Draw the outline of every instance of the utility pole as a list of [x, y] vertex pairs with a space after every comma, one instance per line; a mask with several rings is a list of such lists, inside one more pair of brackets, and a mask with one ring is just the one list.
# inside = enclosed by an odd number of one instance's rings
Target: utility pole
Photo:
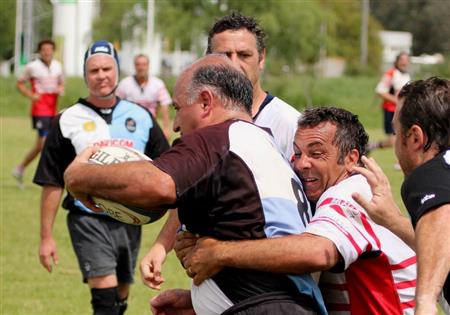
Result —
[[360, 51], [360, 62], [361, 66], [365, 67], [367, 66], [368, 54], [368, 24], [370, 7], [369, 6], [369, 0], [361, 0], [361, 24]]

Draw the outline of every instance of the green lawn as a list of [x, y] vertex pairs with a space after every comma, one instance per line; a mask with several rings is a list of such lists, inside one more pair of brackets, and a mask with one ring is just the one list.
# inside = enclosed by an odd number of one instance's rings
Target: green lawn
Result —
[[[11, 175], [12, 168], [23, 156], [35, 139], [35, 132], [31, 130], [29, 119], [27, 115], [29, 102], [15, 91], [13, 79], [0, 79], [0, 142], [1, 150], [0, 167], [1, 173], [0, 202], [0, 278], [0, 314], [89, 314], [91, 311], [89, 302], [90, 298], [89, 290], [81, 281], [81, 277], [71, 245], [65, 222], [66, 211], [60, 209], [55, 223], [54, 234], [59, 251], [60, 263], [51, 275], [40, 266], [38, 257], [40, 188], [31, 182], [36, 165], [35, 161], [25, 173], [26, 190], [18, 190]], [[345, 78], [316, 82], [313, 88], [313, 100], [321, 105], [333, 104], [345, 107], [358, 113], [374, 140], [384, 136], [378, 126], [381, 125], [378, 103], [373, 102], [373, 86], [376, 79], [370, 78]], [[132, 288], [127, 314], [149, 314], [148, 300], [157, 293], [144, 286], [140, 281], [139, 274], [136, 272], [136, 283]], [[280, 82], [268, 80], [268, 90], [301, 108], [303, 98], [300, 86], [296, 91], [295, 86], [301, 85], [302, 80], [291, 80], [284, 78]], [[391, 180], [393, 192], [400, 204], [399, 190], [402, 178], [401, 172], [392, 170], [395, 159], [392, 150], [376, 151], [373, 155], [384, 169]], [[189, 282], [174, 255], [170, 255], [163, 271], [167, 281], [164, 288], [189, 287]], [[70, 105], [81, 95], [87, 95], [81, 79], [69, 79], [65, 96], [60, 100], [61, 107]], [[149, 247], [162, 225], [162, 221], [144, 227], [141, 257]]]

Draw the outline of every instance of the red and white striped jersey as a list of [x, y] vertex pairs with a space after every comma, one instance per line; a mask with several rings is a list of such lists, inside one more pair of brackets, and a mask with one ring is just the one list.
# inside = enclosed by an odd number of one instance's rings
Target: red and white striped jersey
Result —
[[33, 116], [52, 116], [56, 115], [57, 107], [57, 99], [59, 92], [59, 85], [64, 82], [64, 78], [61, 63], [54, 59], [53, 59], [48, 67], [41, 59], [36, 59], [26, 65], [24, 71], [18, 80], [23, 82], [30, 81], [31, 85], [32, 91], [41, 95], [40, 99], [36, 101], [33, 101], [31, 111]]
[[327, 190], [318, 201], [316, 213], [307, 228], [306, 232], [324, 237], [330, 240], [334, 243], [342, 258], [342, 262], [332, 270], [323, 273], [320, 282], [320, 287], [330, 314], [414, 314], [414, 300], [416, 281], [416, 257], [414, 251], [395, 235], [385, 228], [374, 223], [367, 214], [351, 197], [352, 192], [357, 192], [368, 201], [372, 196], [369, 184], [362, 175], [354, 175]]

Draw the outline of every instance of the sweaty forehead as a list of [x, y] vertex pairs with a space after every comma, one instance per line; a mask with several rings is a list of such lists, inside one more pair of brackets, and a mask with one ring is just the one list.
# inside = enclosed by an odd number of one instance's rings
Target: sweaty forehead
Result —
[[312, 127], [304, 127], [298, 128], [295, 137], [295, 141], [297, 145], [301, 145], [308, 146], [317, 144], [321, 144], [330, 143], [333, 141], [336, 131], [336, 125], [329, 122], [324, 122]]

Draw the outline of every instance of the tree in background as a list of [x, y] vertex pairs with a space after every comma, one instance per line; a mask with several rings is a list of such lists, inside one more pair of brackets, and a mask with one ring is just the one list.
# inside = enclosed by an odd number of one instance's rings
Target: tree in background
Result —
[[418, 0], [414, 1], [394, 0], [379, 0], [377, 1], [371, 1], [371, 9], [372, 13], [381, 23], [385, 29], [411, 32], [413, 35], [413, 45], [412, 49], [414, 54], [417, 55], [424, 53], [434, 53], [439, 52], [445, 54], [450, 54], [450, 20], [449, 16], [450, 8], [450, 1], [446, 0]]

